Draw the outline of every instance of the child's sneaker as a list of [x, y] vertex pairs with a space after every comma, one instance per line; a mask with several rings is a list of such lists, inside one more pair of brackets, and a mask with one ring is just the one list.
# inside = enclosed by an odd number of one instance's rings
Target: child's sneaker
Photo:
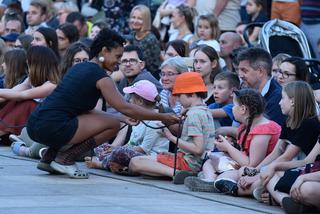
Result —
[[194, 176], [190, 176], [185, 179], [184, 183], [191, 191], [204, 192], [217, 192], [217, 191], [214, 186], [214, 182], [212, 181], [213, 182], [202, 180], [201, 178]]
[[177, 169], [176, 174], [173, 178], [173, 183], [176, 184], [184, 184], [185, 177], [186, 179], [187, 177], [197, 175], [193, 172], [189, 171], [182, 171], [178, 170]]
[[234, 196], [238, 196], [238, 192], [237, 194], [238, 188], [237, 184], [234, 180], [226, 178], [222, 178], [215, 181], [214, 185], [217, 190], [221, 193], [222, 193]]

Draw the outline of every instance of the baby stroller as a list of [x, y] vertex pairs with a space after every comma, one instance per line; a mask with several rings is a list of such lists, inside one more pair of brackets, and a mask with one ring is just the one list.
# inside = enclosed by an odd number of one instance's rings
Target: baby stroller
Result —
[[254, 27], [261, 27], [260, 31], [259, 36], [258, 46], [262, 47], [262, 48], [267, 50], [271, 55], [273, 57], [280, 53], [285, 53], [294, 56], [303, 58], [306, 62], [310, 69], [309, 70], [311, 73], [311, 83], [319, 83], [320, 81], [319, 71], [320, 61], [312, 58], [307, 39], [303, 32], [295, 25], [288, 22], [276, 19], [274, 19], [264, 23], [254, 23], [248, 24], [244, 31], [243, 36], [245, 40], [249, 47], [254, 46], [249, 42], [248, 31]]

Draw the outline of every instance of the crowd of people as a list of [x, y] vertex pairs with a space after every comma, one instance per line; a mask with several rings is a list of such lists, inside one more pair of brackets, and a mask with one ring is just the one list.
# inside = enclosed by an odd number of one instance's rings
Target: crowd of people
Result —
[[0, 136], [2, 145], [11, 145], [12, 152], [17, 155], [40, 159], [37, 168], [51, 174], [64, 174], [72, 178], [87, 179], [90, 173], [77, 167], [76, 161], [85, 161], [87, 168], [98, 168], [122, 175], [145, 175], [157, 177], [171, 177], [174, 184], [183, 184], [191, 191], [212, 192], [238, 196], [250, 196], [263, 203], [282, 206], [286, 213], [320, 212], [320, 150], [319, 91], [307, 63], [301, 58], [283, 52], [273, 57], [268, 51], [260, 47], [247, 47], [242, 36], [246, 32], [251, 43], [258, 43], [260, 26], [244, 32], [248, 24], [277, 18], [294, 24], [302, 29], [310, 44], [310, 50], [315, 58], [320, 58], [320, 2], [313, 0], [241, 0], [164, 0], [96, 1], [2, 0], [0, 6], [0, 57], [2, 68], [0, 95]]

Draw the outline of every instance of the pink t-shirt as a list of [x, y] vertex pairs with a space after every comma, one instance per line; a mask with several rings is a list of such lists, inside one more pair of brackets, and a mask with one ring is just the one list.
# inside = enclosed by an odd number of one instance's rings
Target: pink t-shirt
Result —
[[[245, 154], [249, 156], [250, 147], [253, 136], [258, 135], [271, 135], [271, 138], [268, 143], [267, 154], [267, 155], [271, 153], [275, 146], [279, 138], [281, 132], [281, 128], [276, 122], [272, 121], [270, 121], [270, 122], [258, 125], [251, 129], [245, 141], [243, 150]], [[245, 129], [241, 134], [240, 138], [237, 142], [240, 146], [241, 144], [245, 133]], [[238, 133], [246, 127], [242, 123], [238, 129]]]

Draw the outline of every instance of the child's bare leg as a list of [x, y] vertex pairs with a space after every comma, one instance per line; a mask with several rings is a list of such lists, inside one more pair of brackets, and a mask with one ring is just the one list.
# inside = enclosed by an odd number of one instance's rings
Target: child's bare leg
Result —
[[165, 176], [172, 177], [174, 169], [161, 163], [157, 162], [155, 157], [147, 156], [139, 156], [132, 158], [129, 165], [129, 171], [135, 174], [140, 174], [154, 176]]
[[202, 170], [203, 174], [204, 177], [201, 179], [212, 182], [215, 181], [215, 180], [217, 176], [212, 164], [211, 160], [210, 159], [208, 160], [204, 163], [203, 168]]
[[320, 195], [320, 182], [312, 181], [313, 182], [309, 181], [310, 182], [305, 182], [301, 185], [300, 190], [300, 191], [302, 195], [302, 199], [301, 203], [307, 205], [311, 205], [317, 207], [318, 210], [320, 210], [320, 205], [319, 201]]
[[285, 197], [289, 197], [290, 196], [286, 193], [281, 192], [273, 190], [275, 186], [279, 180], [283, 175], [285, 173], [281, 172], [276, 172], [274, 176], [272, 177], [267, 185], [267, 189], [269, 193], [274, 198], [277, 203], [281, 204], [283, 198]]
[[97, 157], [93, 156], [94, 157], [85, 157], [85, 163], [88, 168], [96, 168], [100, 169], [103, 168], [101, 160], [100, 162]]

